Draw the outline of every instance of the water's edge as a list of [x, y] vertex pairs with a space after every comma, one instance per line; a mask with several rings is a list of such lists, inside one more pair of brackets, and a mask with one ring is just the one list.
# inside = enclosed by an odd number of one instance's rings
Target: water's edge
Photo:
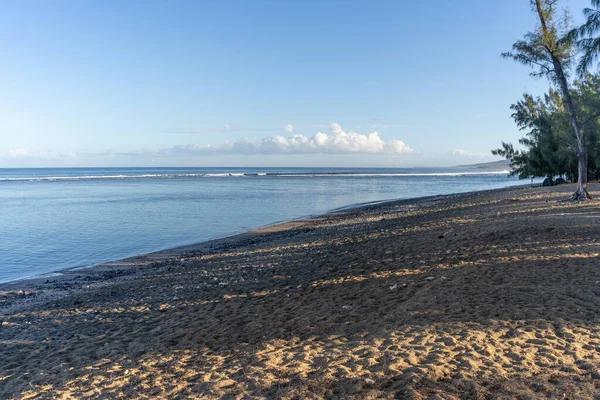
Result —
[[313, 219], [324, 218], [332, 214], [353, 214], [373, 208], [395, 204], [404, 204], [419, 203], [438, 199], [489, 193], [511, 191], [527, 188], [542, 186], [539, 184], [526, 183], [500, 188], [479, 190], [410, 198], [403, 198], [351, 204], [320, 213], [311, 214], [267, 224], [250, 229], [245, 229], [216, 236], [212, 238], [198, 242], [194, 242], [161, 249], [152, 252], [137, 254], [93, 264], [63, 268], [52, 271], [4, 281], [0, 281], [0, 286], [18, 284], [18, 283], [61, 276], [72, 271], [85, 270], [109, 266], [116, 263], [145, 258], [149, 258], [155, 255], [167, 258], [173, 257], [183, 252], [205, 248], [216, 243], [222, 243], [235, 240], [255, 232], [262, 230]]

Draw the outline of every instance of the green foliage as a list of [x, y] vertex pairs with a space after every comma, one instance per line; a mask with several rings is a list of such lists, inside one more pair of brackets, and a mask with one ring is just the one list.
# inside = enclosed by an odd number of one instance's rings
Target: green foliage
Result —
[[[565, 10], [560, 16], [556, 9], [556, 0], [540, 1], [541, 12], [544, 18], [545, 30], [539, 22], [534, 30], [525, 34], [523, 39], [513, 43], [512, 51], [501, 53], [502, 57], [512, 59], [533, 69], [531, 75], [535, 77], [545, 77], [555, 84], [556, 80], [556, 66], [553, 57], [560, 62], [564, 73], [568, 74], [575, 54], [575, 50], [572, 44], [572, 40], [568, 40], [572, 31], [570, 27], [570, 14]], [[532, 8], [536, 10], [536, 0], [530, 0]]]
[[[558, 91], [552, 89], [542, 97], [534, 97], [527, 93], [517, 102], [510, 107], [513, 112], [511, 116], [517, 125], [526, 135], [518, 141], [524, 150], [516, 150], [512, 144], [502, 142], [502, 147], [491, 151], [492, 153], [510, 160], [512, 171], [511, 175], [517, 175], [521, 178], [564, 176], [573, 181], [577, 174], [576, 140], [573, 136], [570, 119], [563, 100]], [[585, 137], [588, 151], [588, 172], [598, 177], [600, 164], [600, 75], [587, 74], [583, 79], [572, 83], [571, 97], [586, 129]]]
[[[558, 0], [529, 0], [538, 20], [536, 28], [514, 44], [511, 52], [503, 53], [503, 57], [512, 59], [534, 69], [532, 75], [536, 77], [547, 77], [556, 90], [552, 89], [542, 97], [535, 98], [529, 94], [524, 94], [522, 99], [511, 106], [512, 116], [520, 130], [526, 131], [525, 136], [518, 141], [526, 150], [517, 151], [510, 143], [502, 143], [502, 147], [491, 152], [509, 159], [513, 168], [513, 174], [518, 174], [521, 178], [565, 175], [572, 180], [578, 175], [578, 188], [573, 198], [586, 198], [585, 183], [590, 172], [596, 175], [600, 159], [598, 155], [598, 119], [600, 115], [600, 77], [586, 73], [588, 67], [598, 56], [600, 49], [600, 40], [588, 37], [600, 29], [600, 0], [591, 0], [596, 10], [586, 9], [587, 23], [576, 29], [569, 29], [570, 17], [566, 10], [561, 16], [557, 10]], [[578, 65], [578, 73], [582, 80], [573, 82], [569, 79], [569, 73], [576, 61], [577, 49], [588, 48]]]
[[591, 0], [591, 4], [593, 8], [584, 8], [583, 13], [586, 18], [586, 22], [581, 26], [570, 31], [566, 36], [566, 40], [572, 43], [574, 42], [579, 50], [583, 53], [577, 67], [577, 73], [581, 76], [585, 75], [586, 71], [597, 61], [600, 54], [600, 37], [594, 37], [600, 30], [600, 0]]
[[573, 99], [581, 117], [582, 124], [585, 129], [585, 136], [588, 152], [588, 169], [596, 178], [600, 178], [600, 79], [600, 74], [591, 74], [587, 73], [582, 80], [574, 82]]

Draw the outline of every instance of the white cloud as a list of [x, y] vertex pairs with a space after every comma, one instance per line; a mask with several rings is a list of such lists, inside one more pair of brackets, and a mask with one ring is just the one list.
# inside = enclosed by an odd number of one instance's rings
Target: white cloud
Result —
[[394, 140], [386, 142], [382, 140], [377, 132], [366, 134], [361, 134], [351, 131], [346, 133], [338, 123], [332, 123], [328, 133], [317, 132], [312, 138], [301, 134], [297, 134], [287, 137], [278, 135], [270, 137], [266, 137], [259, 140], [245, 139], [234, 142], [227, 141], [219, 145], [193, 145], [177, 146], [159, 151], [158, 154], [166, 156], [178, 154], [186, 154], [190, 155], [197, 154], [225, 153], [232, 154], [346, 154], [353, 153], [376, 154], [413, 154], [417, 152], [402, 141]]
[[[273, 155], [272, 159], [291, 160], [294, 156], [302, 160], [312, 160], [316, 163], [328, 164], [333, 160], [348, 159], [343, 156], [348, 154], [365, 155], [407, 155], [419, 153], [400, 140], [383, 141], [377, 132], [362, 134], [352, 131], [345, 132], [339, 124], [335, 123], [323, 132], [317, 132], [313, 137], [297, 133], [286, 136], [280, 135], [270, 136], [259, 139], [243, 139], [235, 141], [225, 141], [219, 144], [196, 144], [180, 145], [159, 150], [142, 148], [137, 150], [115, 151], [110, 150], [93, 152], [86, 151], [77, 153], [65, 151], [61, 152], [39, 151], [26, 148], [19, 148], [0, 154], [0, 165], [16, 166], [21, 165], [36, 166], [85, 164], [92, 165], [112, 165], [119, 164], [144, 165], [188, 163], [196, 157], [204, 155], [218, 155], [215, 160], [227, 159], [237, 164], [245, 160], [260, 160], [263, 164], [266, 160], [265, 155]], [[405, 161], [403, 157], [382, 157], [378, 160], [392, 160], [396, 163]], [[331, 157], [321, 157], [325, 154]], [[376, 162], [374, 158], [369, 163]]]
[[12, 150], [7, 153], [10, 158], [31, 159], [41, 159], [45, 160], [62, 159], [69, 159], [76, 158], [77, 154], [73, 152], [63, 152], [55, 154], [49, 152], [31, 151], [27, 148], [17, 148], [19, 149]]
[[285, 130], [290, 133], [292, 133], [294, 129], [294, 126], [290, 124], [288, 124], [284, 126], [284, 130]]
[[25, 148], [19, 148], [8, 152], [8, 155], [11, 157], [23, 157], [30, 156], [30, 154], [29, 149]]
[[489, 154], [485, 153], [478, 153], [470, 152], [460, 149], [454, 149], [451, 153], [451, 155], [467, 158], [484, 158], [489, 156]]

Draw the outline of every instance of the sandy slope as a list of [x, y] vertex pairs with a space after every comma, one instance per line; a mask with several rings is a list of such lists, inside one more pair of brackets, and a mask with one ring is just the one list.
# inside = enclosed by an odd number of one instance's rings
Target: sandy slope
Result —
[[[506, 190], [392, 203], [269, 229], [203, 245], [70, 273], [61, 278], [2, 286], [0, 296], [0, 397], [158, 398], [261, 398], [593, 398], [600, 388], [600, 201], [578, 204], [559, 202], [572, 187]], [[592, 194], [599, 198], [598, 186], [591, 185]]]

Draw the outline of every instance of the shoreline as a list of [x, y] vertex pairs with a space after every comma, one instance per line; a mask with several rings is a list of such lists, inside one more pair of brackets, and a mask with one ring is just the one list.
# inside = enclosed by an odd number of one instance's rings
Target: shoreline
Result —
[[13, 279], [6, 281], [0, 281], [0, 293], [4, 290], [6, 286], [17, 286], [21, 282], [25, 283], [31, 281], [43, 281], [53, 278], [59, 278], [64, 275], [76, 271], [87, 270], [114, 264], [123, 261], [129, 261], [149, 257], [154, 254], [173, 253], [173, 257], [177, 251], [189, 248], [197, 248], [227, 239], [233, 239], [240, 236], [287, 224], [309, 221], [315, 219], [334, 213], [343, 212], [351, 213], [358, 212], [362, 209], [400, 202], [411, 201], [417, 202], [431, 198], [453, 196], [474, 193], [486, 193], [492, 191], [500, 191], [521, 188], [536, 187], [540, 184], [523, 183], [502, 188], [478, 190], [473, 191], [434, 195], [411, 198], [384, 200], [369, 202], [351, 204], [326, 211], [322, 213], [309, 214], [286, 220], [273, 222], [253, 229], [247, 230], [240, 229], [238, 232], [222, 234], [223, 236], [217, 235], [217, 237], [198, 242], [159, 249], [155, 251], [139, 254], [87, 265], [62, 268], [51, 271]]
[[[367, 210], [374, 207], [425, 201], [440, 198], [451, 198], [457, 196], [481, 193], [498, 192], [515, 189], [531, 188], [542, 186], [539, 184], [526, 183], [500, 188], [479, 190], [464, 192], [426, 196], [411, 198], [395, 199], [351, 204], [333, 209], [320, 213], [311, 214], [283, 221], [279, 221], [248, 230], [241, 230], [237, 232], [194, 243], [164, 248], [154, 251], [82, 266], [69, 267], [34, 275], [14, 279], [0, 283], [0, 293], [13, 286], [18, 287], [20, 283], [24, 283], [22, 290], [29, 288], [28, 282], [34, 283], [45, 282], [53, 278], [59, 279], [74, 272], [101, 269], [122, 263], [139, 262], [166, 260], [176, 257], [178, 253], [188, 251], [195, 251], [218, 244], [244, 238], [250, 234], [275, 230], [284, 229], [293, 226], [298, 226], [335, 214], [343, 213], [348, 214], [359, 213], [363, 210]], [[153, 258], [153, 255], [160, 255], [165, 258]], [[0, 307], [0, 316], [2, 309]]]
[[[370, 212], [375, 212], [380, 208], [391, 208], [404, 206], [413, 207], [444, 199], [458, 201], [461, 197], [466, 198], [494, 193], [503, 193], [523, 190], [541, 186], [537, 184], [523, 184], [509, 187], [440, 195], [425, 196], [416, 198], [388, 200], [373, 203], [362, 203], [345, 208], [331, 210], [327, 212], [264, 226], [260, 228], [197, 243], [169, 248], [125, 258], [113, 260], [89, 266], [69, 268], [50, 272], [42, 276], [22, 279], [0, 283], [0, 317], [46, 303], [89, 291], [94, 288], [109, 285], [114, 281], [134, 279], [142, 277], [147, 273], [152, 273], [158, 268], [177, 264], [179, 260], [193, 259], [201, 255], [216, 253], [223, 251], [228, 252], [253, 245], [257, 236], [273, 234], [277, 241], [277, 234], [285, 235], [286, 231], [300, 229], [304, 226], [334, 217], [348, 218], [365, 216]], [[263, 242], [267, 242], [272, 238], [266, 237]]]

